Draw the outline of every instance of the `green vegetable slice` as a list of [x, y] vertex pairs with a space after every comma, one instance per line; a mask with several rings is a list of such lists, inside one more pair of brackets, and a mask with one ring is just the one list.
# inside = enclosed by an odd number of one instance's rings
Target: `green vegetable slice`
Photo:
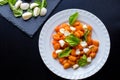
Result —
[[8, 3], [8, 0], [0, 0], [0, 6], [4, 5]]
[[68, 57], [70, 54], [72, 50], [72, 49], [69, 48], [71, 47], [68, 47], [66, 48], [60, 53], [58, 55], [59, 58], [66, 57]]
[[69, 45], [73, 47], [79, 44], [80, 43], [80, 39], [72, 34], [71, 34], [65, 38], [65, 40], [68, 44], [69, 42]]
[[89, 30], [86, 30], [83, 36], [83, 40], [86, 41], [87, 41], [87, 37], [90, 32]]
[[78, 65], [82, 67], [86, 65], [87, 63], [87, 59], [86, 55], [83, 55], [81, 59], [78, 60]]
[[69, 17], [69, 24], [72, 25], [73, 25], [76, 20], [77, 20], [79, 13], [77, 12], [73, 14]]
[[23, 10], [19, 9], [21, 8], [17, 9], [14, 7], [14, 6], [16, 2], [16, 0], [8, 0], [8, 2], [10, 6], [11, 10], [12, 10], [15, 17], [19, 17], [22, 16], [23, 12]]

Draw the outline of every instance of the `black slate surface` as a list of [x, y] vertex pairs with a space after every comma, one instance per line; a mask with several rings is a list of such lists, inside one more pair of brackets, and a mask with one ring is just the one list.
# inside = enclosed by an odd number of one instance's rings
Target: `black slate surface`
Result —
[[[26, 21], [24, 21], [21, 17], [19, 18], [15, 18], [9, 6], [9, 5], [0, 6], [0, 14], [9, 21], [13, 23], [16, 27], [20, 29], [24, 32], [31, 37], [32, 37], [39, 28], [39, 27], [43, 27], [41, 26], [48, 17], [50, 14], [54, 9], [60, 1], [61, 0], [47, 0], [48, 6], [47, 4], [47, 9], [48, 11], [46, 16], [42, 17], [38, 16], [40, 17], [34, 18], [32, 16], [32, 18]], [[31, 0], [32, 3], [34, 0]]]

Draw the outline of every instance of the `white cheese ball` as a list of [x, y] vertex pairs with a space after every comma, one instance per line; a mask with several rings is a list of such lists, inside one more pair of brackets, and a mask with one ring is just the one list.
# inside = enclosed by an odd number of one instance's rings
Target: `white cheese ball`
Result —
[[31, 3], [30, 5], [30, 9], [32, 9], [39, 6], [39, 4], [35, 3]]
[[92, 60], [91, 56], [90, 58], [89, 56], [87, 59], [87, 63], [88, 61], [90, 63]]
[[23, 1], [19, 0], [15, 3], [15, 8], [18, 9], [22, 3], [22, 2]]
[[26, 12], [23, 14], [22, 15], [23, 20], [27, 20], [31, 18], [32, 17], [32, 13], [30, 12]]
[[78, 48], [76, 51], [76, 55], [80, 55], [80, 50]]
[[63, 40], [59, 40], [60, 46], [63, 47], [65, 43], [65, 41]]
[[62, 52], [62, 50], [60, 49], [55, 51], [57, 54]]
[[87, 46], [87, 42], [85, 41], [81, 41], [80, 44], [82, 47], [86, 47]]
[[76, 69], [80, 67], [78, 66], [80, 65], [76, 64], [71, 67], [74, 69]]
[[73, 32], [74, 30], [75, 32], [76, 28], [71, 26], [70, 28]]
[[33, 14], [36, 18], [40, 13], [40, 8], [39, 7], [35, 7], [33, 11]]
[[40, 16], [45, 16], [47, 12], [47, 9], [43, 7], [40, 12]]
[[70, 32], [66, 30], [65, 29], [64, 36], [69, 36], [70, 34]]
[[29, 7], [29, 3], [22, 3], [20, 6], [21, 9], [23, 10], [27, 10]]
[[83, 24], [83, 29], [87, 29], [88, 28], [87, 25]]
[[88, 53], [89, 49], [90, 48], [85, 48], [82, 50], [86, 53]]
[[62, 28], [58, 31], [60, 31], [60, 33], [64, 34], [65, 33], [65, 29], [63, 28]]

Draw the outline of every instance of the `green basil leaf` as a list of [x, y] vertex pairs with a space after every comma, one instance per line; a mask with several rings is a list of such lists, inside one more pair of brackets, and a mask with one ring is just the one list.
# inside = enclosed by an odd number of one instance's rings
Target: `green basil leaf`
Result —
[[41, 1], [39, 0], [35, 0], [35, 3], [41, 3]]
[[41, 7], [41, 8], [45, 7], [46, 9], [47, 5], [47, 1], [46, 0], [42, 0]]
[[39, 4], [39, 9], [41, 6], [41, 1], [39, 0], [35, 0], [35, 3]]
[[68, 57], [70, 54], [72, 50], [71, 51], [70, 47], [65, 48], [60, 54], [59, 52], [58, 56], [59, 58], [66, 57]]
[[69, 42], [69, 45], [73, 47], [79, 44], [80, 43], [80, 39], [72, 34], [71, 34], [65, 38], [65, 40], [68, 44]]
[[72, 25], [73, 25], [76, 20], [77, 20], [79, 13], [77, 12], [73, 14], [69, 17], [69, 24]]
[[82, 58], [78, 60], [78, 65], [82, 67], [86, 65], [87, 65], [87, 59], [86, 55], [84, 55], [81, 57]]
[[12, 10], [15, 17], [19, 17], [22, 16], [23, 12], [23, 10], [19, 9], [21, 8], [17, 9], [14, 7], [14, 6], [16, 2], [16, 0], [8, 0], [9, 5], [11, 9]]
[[8, 3], [8, 0], [0, 0], [0, 6], [4, 5]]
[[8, 0], [9, 4], [12, 6], [14, 6], [16, 2], [16, 0]]
[[15, 9], [14, 7], [13, 12], [15, 17], [18, 17], [22, 16], [23, 12], [21, 9]]
[[86, 30], [83, 36], [83, 40], [86, 41], [87, 41], [87, 37], [90, 32], [89, 30]]

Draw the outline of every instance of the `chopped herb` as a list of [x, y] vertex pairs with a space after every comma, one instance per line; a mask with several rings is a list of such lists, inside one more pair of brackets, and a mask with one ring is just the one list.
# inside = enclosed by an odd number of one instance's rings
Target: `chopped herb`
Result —
[[86, 41], [87, 41], [87, 37], [90, 32], [89, 30], [86, 30], [83, 36], [83, 40]]
[[69, 17], [69, 24], [72, 25], [73, 25], [76, 20], [77, 20], [79, 13], [77, 12], [73, 14]]
[[81, 57], [82, 58], [78, 60], [78, 65], [82, 67], [86, 65], [87, 63], [87, 57], [88, 56], [84, 55]]
[[23, 12], [20, 8], [18, 9], [17, 10], [14, 6], [16, 2], [16, 0], [8, 0], [8, 2], [10, 6], [11, 10], [12, 10], [15, 17], [19, 17], [22, 16]]
[[65, 38], [65, 40], [68, 44], [69, 42], [69, 45], [73, 47], [79, 44], [80, 41], [81, 40], [72, 34], [71, 34]]
[[4, 5], [8, 3], [8, 0], [0, 0], [0, 6]]
[[70, 47], [65, 48], [61, 53], [59, 53], [58, 57], [60, 58], [69, 56], [71, 52], [72, 51]]

